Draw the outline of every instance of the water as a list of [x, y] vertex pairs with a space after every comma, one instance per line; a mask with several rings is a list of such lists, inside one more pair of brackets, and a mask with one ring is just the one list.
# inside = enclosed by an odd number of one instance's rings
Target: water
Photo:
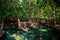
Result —
[[6, 36], [4, 40], [40, 40], [38, 39], [42, 38], [42, 40], [53, 40], [54, 36], [50, 28], [48, 28], [45, 26], [39, 26], [41, 27], [33, 28], [29, 28], [29, 30], [27, 31], [21, 29], [19, 30], [10, 30], [12, 29], [7, 30], [7, 32]]

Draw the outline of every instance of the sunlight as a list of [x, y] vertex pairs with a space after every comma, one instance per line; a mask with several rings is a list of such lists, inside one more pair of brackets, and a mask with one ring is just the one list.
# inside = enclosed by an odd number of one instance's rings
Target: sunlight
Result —
[[39, 29], [39, 30], [44, 32], [48, 30], [45, 29]]
[[21, 5], [22, 0], [19, 0], [20, 2]]

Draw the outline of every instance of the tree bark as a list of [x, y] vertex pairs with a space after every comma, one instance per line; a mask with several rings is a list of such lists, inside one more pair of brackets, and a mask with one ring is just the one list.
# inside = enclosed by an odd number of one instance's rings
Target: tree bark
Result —
[[18, 17], [18, 29], [21, 29], [20, 19]]
[[56, 10], [55, 12], [56, 8], [54, 5], [53, 9], [54, 19], [54, 23], [56, 26]]
[[4, 26], [3, 22], [3, 18], [2, 20], [2, 24], [1, 29], [3, 29], [3, 24]]

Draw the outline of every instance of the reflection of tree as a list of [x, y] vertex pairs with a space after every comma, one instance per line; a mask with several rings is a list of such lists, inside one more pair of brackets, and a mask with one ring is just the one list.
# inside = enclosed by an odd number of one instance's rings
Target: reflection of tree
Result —
[[[17, 29], [17, 31], [13, 30], [12, 29], [9, 33], [7, 30], [8, 33], [7, 38], [9, 35], [9, 40], [10, 38], [11, 37], [15, 37], [12, 39], [14, 39], [18, 40], [16, 39], [21, 40], [19, 39], [24, 40], [36, 40], [40, 38], [41, 36], [43, 39], [44, 40], [48, 40], [46, 39], [51, 40], [52, 38], [50, 37], [53, 37], [53, 33], [52, 33], [51, 29], [49, 29], [45, 26], [39, 26], [41, 27], [33, 28], [29, 28], [29, 30], [28, 31], [22, 30], [24, 29], [19, 30], [19, 33]], [[13, 34], [11, 34], [12, 31]], [[7, 40], [7, 39], [6, 38], [6, 40]]]

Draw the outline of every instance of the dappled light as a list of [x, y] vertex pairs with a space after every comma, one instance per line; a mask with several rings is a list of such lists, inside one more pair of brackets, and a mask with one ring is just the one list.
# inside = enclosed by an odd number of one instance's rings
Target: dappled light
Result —
[[60, 1], [58, 0], [1, 0], [0, 3], [0, 40], [59, 40], [60, 38], [60, 2], [59, 4]]

